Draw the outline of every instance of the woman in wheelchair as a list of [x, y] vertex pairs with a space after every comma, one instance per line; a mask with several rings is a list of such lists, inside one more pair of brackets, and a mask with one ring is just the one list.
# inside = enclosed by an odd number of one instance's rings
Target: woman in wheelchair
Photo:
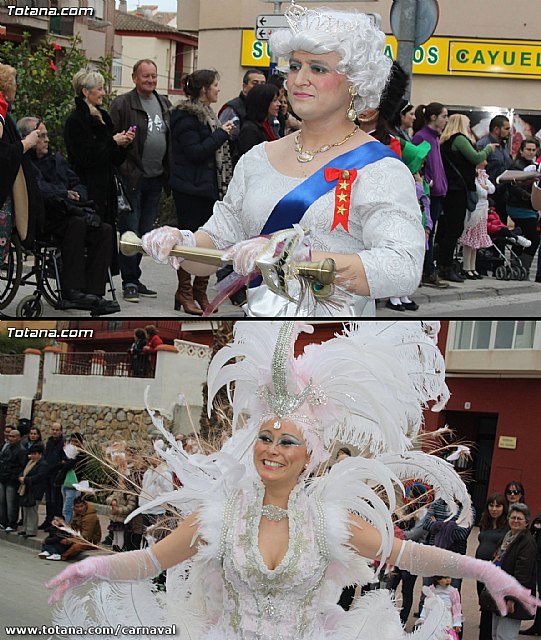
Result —
[[87, 190], [62, 156], [50, 150], [46, 125], [37, 118], [24, 117], [17, 124], [23, 138], [37, 129], [40, 139], [30, 154], [35, 171], [37, 184], [45, 205], [45, 218], [43, 232], [38, 239], [52, 242], [61, 248], [62, 266], [60, 277], [62, 298], [70, 303], [70, 307], [88, 310], [102, 314], [119, 312], [120, 308], [116, 300], [109, 301], [104, 298], [113, 251], [113, 237], [111, 225], [104, 223], [94, 211], [93, 204], [87, 200]]

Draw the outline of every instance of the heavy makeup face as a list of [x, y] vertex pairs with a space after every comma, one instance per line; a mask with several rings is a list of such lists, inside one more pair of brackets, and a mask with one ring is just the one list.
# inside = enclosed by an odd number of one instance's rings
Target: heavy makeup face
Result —
[[346, 76], [337, 72], [336, 67], [341, 58], [338, 53], [316, 54], [300, 51], [296, 51], [291, 54], [287, 84], [288, 94], [293, 111], [304, 120], [313, 120], [327, 117], [334, 114], [338, 111], [342, 111], [345, 117], [350, 101]]
[[265, 484], [275, 482], [295, 484], [309, 461], [309, 456], [306, 443], [301, 432], [294, 423], [286, 419], [280, 420], [280, 429], [276, 429], [272, 426], [276, 423], [276, 419], [270, 419], [261, 425], [257, 439], [254, 446], [254, 461], [256, 469], [262, 480]]

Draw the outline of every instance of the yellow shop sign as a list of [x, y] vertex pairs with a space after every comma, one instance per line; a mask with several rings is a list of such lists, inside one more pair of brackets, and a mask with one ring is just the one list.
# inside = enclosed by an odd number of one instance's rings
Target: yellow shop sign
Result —
[[[541, 42], [517, 40], [493, 40], [466, 38], [436, 37], [430, 39], [415, 50], [413, 65], [413, 74], [511, 78], [541, 79]], [[386, 54], [395, 59], [397, 47], [396, 39], [392, 36], [387, 36]]]
[[[468, 76], [506, 78], [541, 79], [541, 42], [520, 40], [490, 40], [484, 39], [443, 37], [435, 36], [414, 50], [413, 73], [423, 75]], [[268, 67], [270, 63], [268, 42], [255, 40], [254, 30], [242, 30], [242, 44], [241, 65], [247, 67]], [[386, 54], [394, 60], [397, 50], [397, 43], [394, 36], [387, 36]]]

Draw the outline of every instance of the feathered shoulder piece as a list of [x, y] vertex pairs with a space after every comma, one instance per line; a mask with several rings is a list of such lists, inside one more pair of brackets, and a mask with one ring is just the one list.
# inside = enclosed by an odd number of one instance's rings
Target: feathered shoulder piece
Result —
[[236, 324], [233, 343], [219, 351], [211, 363], [208, 371], [209, 411], [214, 396], [223, 385], [227, 386], [234, 412], [233, 429], [237, 429], [242, 413], [250, 414], [253, 424], [272, 417], [292, 419], [303, 430], [313, 457], [324, 459], [324, 452], [337, 440], [374, 453], [406, 451], [411, 445], [410, 440], [422, 427], [423, 411], [431, 400], [435, 402], [434, 410], [442, 409], [449, 396], [444, 377], [444, 362], [436, 344], [438, 323], [414, 322], [355, 322], [345, 326], [343, 332], [322, 344], [311, 344], [295, 359], [294, 342], [301, 331], [313, 332], [313, 326], [289, 321], [275, 322], [240, 322]]

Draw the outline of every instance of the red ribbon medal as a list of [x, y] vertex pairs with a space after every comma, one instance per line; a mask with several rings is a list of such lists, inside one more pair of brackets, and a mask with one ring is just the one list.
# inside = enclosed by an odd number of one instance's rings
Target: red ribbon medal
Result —
[[348, 224], [351, 200], [351, 186], [357, 175], [357, 169], [346, 170], [331, 168], [324, 169], [324, 177], [327, 182], [338, 180], [335, 190], [335, 201], [334, 216], [331, 231], [335, 229], [338, 225], [342, 225], [346, 232], [349, 232]]

